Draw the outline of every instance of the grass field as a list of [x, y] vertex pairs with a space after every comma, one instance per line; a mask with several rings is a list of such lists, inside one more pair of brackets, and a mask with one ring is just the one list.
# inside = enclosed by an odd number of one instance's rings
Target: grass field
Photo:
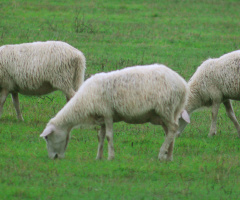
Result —
[[[10, 97], [7, 98], [0, 124], [0, 199], [131, 199], [238, 199], [240, 195], [240, 141], [234, 126], [228, 118], [222, 106], [219, 112], [218, 123], [218, 134], [212, 138], [207, 137], [211, 120], [211, 113], [209, 109], [199, 111], [192, 114], [191, 123], [185, 130], [181, 137], [176, 140], [173, 162], [159, 162], [157, 158], [160, 147], [164, 140], [163, 128], [149, 124], [139, 125], [131, 125], [123, 123], [114, 124], [114, 137], [116, 156], [115, 161], [107, 161], [107, 147], [104, 152], [105, 158], [101, 161], [95, 161], [97, 149], [97, 129], [74, 130], [64, 160], [48, 160], [45, 141], [39, 137], [46, 124], [65, 104], [65, 98], [61, 92], [56, 92], [46, 96], [38, 97], [20, 96], [21, 109], [25, 122], [18, 122]], [[12, 1], [0, 0], [0, 45], [49, 40], [60, 40], [68, 43], [79, 49], [85, 54], [87, 60], [86, 79], [92, 74], [103, 71], [109, 71], [140, 64], [162, 63], [175, 70], [188, 81], [200, 63], [210, 57], [217, 57], [240, 48], [240, 17], [239, 13], [240, 1], [236, 0], [171, 0], [167, 1], [159, 0], [146, 1], [140, 0], [121, 1], [117, 0], [79, 0], [55, 0], [30, 1], [18, 0]], [[237, 101], [233, 105], [238, 119], [240, 120], [240, 105]]]

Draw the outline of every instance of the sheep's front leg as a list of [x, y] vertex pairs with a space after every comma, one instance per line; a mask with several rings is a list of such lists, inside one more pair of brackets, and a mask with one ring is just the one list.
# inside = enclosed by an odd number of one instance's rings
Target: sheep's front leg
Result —
[[72, 89], [68, 89], [70, 90], [67, 90], [63, 93], [65, 93], [67, 102], [74, 96], [76, 92]]
[[238, 136], [240, 137], [240, 126], [237, 120], [231, 104], [231, 102], [232, 101], [228, 100], [224, 102], [224, 105], [228, 116], [231, 120], [235, 126], [238, 132]]
[[212, 121], [210, 131], [208, 135], [208, 137], [210, 137], [214, 135], [216, 135], [217, 129], [216, 130], [217, 118], [218, 112], [220, 105], [220, 103], [214, 103], [212, 107]]
[[160, 161], [166, 160], [167, 161], [172, 161], [173, 159], [173, 152], [174, 142], [176, 134], [177, 128], [179, 126], [173, 125], [168, 126], [163, 125], [164, 130], [166, 134], [165, 140], [160, 149], [159, 155], [158, 157]]
[[19, 93], [12, 93], [12, 100], [17, 114], [18, 120], [24, 121], [24, 120], [20, 111], [19, 101], [18, 94]]
[[104, 141], [106, 133], [106, 129], [105, 125], [102, 125], [100, 131], [99, 129], [98, 138], [98, 150], [96, 159], [98, 160], [103, 158], [103, 149]]
[[3, 106], [5, 102], [8, 95], [8, 91], [6, 89], [2, 89], [0, 93], [0, 117], [1, 117], [3, 110]]
[[[174, 138], [173, 142], [171, 142], [167, 151], [167, 156], [166, 160], [171, 161], [173, 160], [173, 151], [174, 143], [175, 139]], [[163, 123], [163, 128], [165, 133], [165, 137], [168, 133], [168, 129]]]
[[106, 135], [108, 142], [108, 160], [113, 160], [115, 156], [113, 142], [113, 120], [110, 118], [106, 119], [105, 120], [106, 131]]
[[173, 159], [173, 150], [174, 148], [175, 136], [173, 140], [170, 144], [168, 150], [167, 159], [168, 161], [172, 161]]

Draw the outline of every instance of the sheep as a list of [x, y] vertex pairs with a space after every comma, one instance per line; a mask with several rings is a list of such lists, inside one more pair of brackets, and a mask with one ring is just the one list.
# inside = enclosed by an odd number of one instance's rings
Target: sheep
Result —
[[96, 125], [101, 126], [98, 136], [98, 149], [96, 159], [102, 159], [103, 155], [103, 146], [105, 135], [108, 141], [108, 160], [112, 160], [115, 156], [113, 144], [113, 123], [123, 121], [132, 124], [140, 124], [148, 122], [157, 125], [162, 125], [166, 135], [166, 138], [161, 148], [158, 156], [159, 160], [172, 160], [172, 155], [175, 135], [178, 128], [178, 120], [181, 114], [185, 120], [189, 122], [189, 116], [184, 110], [188, 94], [188, 86], [184, 79], [175, 72], [163, 65], [157, 64], [150, 65], [129, 67], [121, 70], [97, 74], [86, 80], [75, 95], [58, 113], [55, 117], [51, 119], [40, 136], [44, 138], [47, 143], [48, 155], [51, 159], [64, 157], [64, 153], [67, 147], [69, 139], [69, 135], [72, 128]]
[[[237, 129], [238, 135], [240, 138], [240, 127], [233, 110], [230, 99], [235, 100], [240, 100], [240, 77], [239, 73], [240, 67], [240, 49], [226, 54], [218, 58], [213, 59], [209, 59], [205, 61], [199, 66], [197, 70], [191, 78], [188, 83], [190, 89], [189, 98], [185, 109], [186, 109], [189, 114], [202, 107], [207, 107], [212, 106], [212, 121], [210, 129], [208, 136], [210, 137], [216, 135], [217, 131], [216, 124], [218, 111], [221, 103], [223, 103], [225, 107], [228, 116], [231, 120]], [[180, 135], [182, 131], [183, 131], [187, 124], [185, 121], [180, 118], [178, 134]]]
[[3, 106], [9, 93], [11, 93], [14, 106], [19, 120], [24, 120], [20, 111], [18, 93], [26, 95], [44, 95], [52, 92], [56, 90], [61, 90], [66, 96], [67, 101], [74, 96], [75, 93], [83, 82], [86, 65], [86, 60], [82, 52], [66, 43], [59, 41], [49, 41], [43, 42], [26, 43], [14, 45], [6, 45], [0, 47], [0, 117], [3, 110]]

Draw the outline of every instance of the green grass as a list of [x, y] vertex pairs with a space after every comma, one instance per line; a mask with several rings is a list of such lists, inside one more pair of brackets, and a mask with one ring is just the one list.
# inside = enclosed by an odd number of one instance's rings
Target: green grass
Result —
[[[238, 199], [240, 194], [239, 190], [240, 186], [240, 141], [237, 137], [237, 132], [221, 106], [218, 119], [218, 134], [212, 138], [207, 137], [211, 120], [211, 114], [209, 110], [201, 110], [193, 114], [191, 118], [191, 124], [185, 130], [182, 136], [176, 139], [173, 162], [159, 162], [157, 158], [160, 147], [164, 140], [163, 128], [149, 124], [141, 125], [132, 125], [120, 123], [114, 125], [114, 138], [116, 157], [115, 161], [107, 161], [107, 150], [105, 142], [105, 158], [101, 161], [95, 161], [97, 149], [97, 129], [74, 130], [64, 160], [50, 160], [47, 156], [46, 144], [39, 136], [48, 122], [65, 104], [65, 98], [61, 92], [56, 92], [47, 96], [39, 97], [31, 97], [20, 95], [21, 108], [25, 122], [18, 122], [10, 97], [8, 97], [0, 123], [0, 199], [181, 199]], [[113, 0], [89, 1], [59, 0], [27, 1], [19, 0], [13, 1], [1, 0], [0, 5], [0, 45], [49, 40], [59, 40], [67, 42], [79, 49], [85, 54], [87, 60], [86, 79], [92, 74], [103, 71], [109, 71], [139, 64], [163, 63], [176, 71], [188, 80], [202, 62], [210, 57], [217, 57], [240, 48], [240, 23], [239, 10], [240, 2], [236, 0], [225, 1], [221, 0], [187, 0], [153, 1], [133, 0], [125, 1]], [[238, 102], [233, 103], [237, 118], [240, 119], [240, 106]]]

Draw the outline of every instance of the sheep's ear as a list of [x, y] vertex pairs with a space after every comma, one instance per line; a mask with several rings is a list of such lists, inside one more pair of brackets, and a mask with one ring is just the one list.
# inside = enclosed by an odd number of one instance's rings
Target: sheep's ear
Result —
[[54, 132], [55, 128], [55, 126], [54, 125], [50, 125], [49, 127], [48, 125], [40, 136], [41, 137], [45, 137]]
[[188, 123], [190, 123], [190, 119], [189, 115], [186, 110], [183, 110], [182, 114], [181, 112], [181, 116], [183, 119], [184, 120]]

